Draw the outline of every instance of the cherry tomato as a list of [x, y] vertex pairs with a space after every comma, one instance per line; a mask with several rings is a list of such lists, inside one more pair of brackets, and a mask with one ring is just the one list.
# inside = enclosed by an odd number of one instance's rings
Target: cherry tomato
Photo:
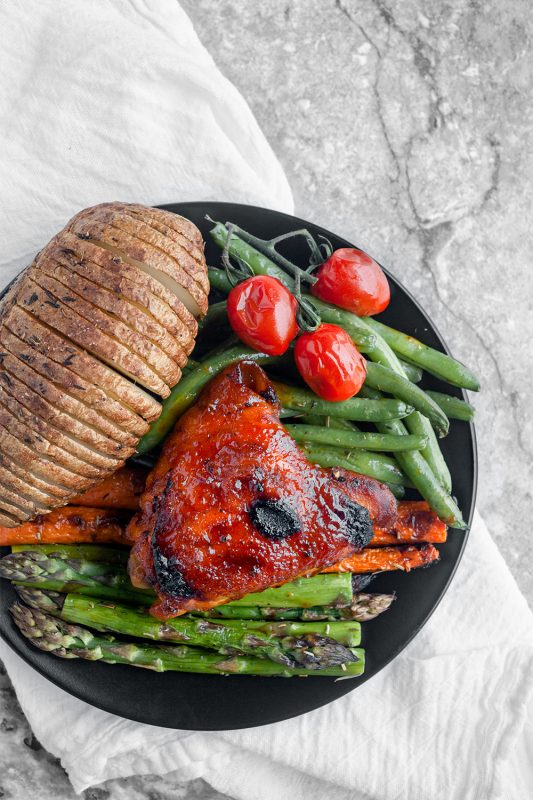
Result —
[[303, 379], [318, 396], [329, 401], [340, 401], [348, 399], [359, 391], [366, 377], [366, 365], [364, 359], [346, 332], [341, 328], [335, 325], [323, 323], [316, 331], [300, 335], [296, 343], [294, 353], [297, 367]]
[[299, 330], [296, 319], [297, 305], [296, 299], [290, 292], [277, 278], [262, 275], [252, 277], [235, 286], [228, 295], [227, 308], [229, 321], [233, 330], [244, 343], [257, 350], [273, 356], [284, 354]]
[[379, 313], [387, 307], [390, 301], [390, 289], [387, 278], [379, 265], [367, 254], [357, 248], [344, 248], [336, 250], [324, 263], [317, 274], [318, 281], [311, 288], [311, 293], [322, 300], [353, 312], [360, 316], [371, 316]]

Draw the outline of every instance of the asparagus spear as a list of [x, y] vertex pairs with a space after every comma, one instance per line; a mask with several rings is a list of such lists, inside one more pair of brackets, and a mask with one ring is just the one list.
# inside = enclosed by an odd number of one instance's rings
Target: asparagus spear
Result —
[[64, 658], [77, 658], [114, 664], [121, 663], [149, 669], [159, 672], [172, 671], [211, 674], [238, 674], [289, 677], [294, 675], [344, 677], [361, 675], [364, 670], [364, 651], [360, 649], [350, 650], [354, 661], [315, 671], [300, 667], [292, 668], [267, 659], [261, 659], [250, 656], [225, 656], [198, 648], [186, 646], [150, 645], [118, 640], [111, 636], [95, 636], [89, 629], [76, 625], [71, 625], [38, 610], [26, 607], [20, 603], [14, 603], [10, 610], [22, 634], [40, 649]]
[[106, 545], [84, 544], [41, 544], [27, 545], [22, 544], [11, 546], [12, 553], [29, 552], [39, 553], [62, 559], [82, 559], [91, 562], [97, 561], [112, 564], [127, 564], [130, 552], [130, 548], [120, 548]]
[[348, 647], [354, 647], [360, 643], [360, 623], [355, 621], [331, 622], [314, 622], [226, 620], [220, 621], [184, 616], [162, 622], [151, 616], [144, 610], [76, 595], [53, 595], [53, 604], [44, 592], [29, 594], [19, 589], [19, 595], [31, 605], [59, 617], [65, 622], [86, 625], [99, 631], [167, 642], [178, 642], [214, 650], [225, 655], [247, 654], [272, 660], [290, 667], [302, 666], [308, 669], [319, 669], [352, 661], [353, 657]]
[[[20, 552], [9, 554], [0, 560], [0, 577], [24, 585], [34, 585], [42, 589], [93, 596], [104, 599], [148, 605], [155, 599], [155, 593], [147, 589], [137, 589], [132, 586], [126, 571], [122, 566], [76, 560], [64, 561], [39, 552]], [[333, 574], [324, 575], [320, 574], [309, 578], [302, 578], [278, 587], [270, 588], [258, 593], [250, 594], [229, 604], [233, 607], [243, 606], [306, 607], [321, 605], [338, 607], [351, 605], [353, 598], [352, 584], [349, 576]], [[77, 567], [81, 566], [82, 570], [89, 570], [89, 563], [91, 574], [83, 574]]]
[[206, 612], [194, 612], [195, 616], [203, 616], [214, 619], [253, 619], [319, 621], [350, 620], [356, 620], [362, 622], [371, 620], [388, 609], [394, 600], [394, 595], [355, 593], [351, 606], [337, 608], [330, 606], [317, 606], [306, 608], [280, 608], [249, 606], [244, 606], [235, 608], [225, 605], [219, 606]]
[[267, 606], [274, 607], [284, 607], [288, 606], [305, 608], [317, 605], [329, 605], [337, 607], [343, 607], [351, 604], [353, 599], [353, 593], [351, 581], [347, 583], [340, 582], [341, 574], [336, 575], [337, 580], [330, 583], [324, 581], [325, 575], [320, 574], [309, 578], [301, 578], [281, 586], [268, 589], [258, 593], [251, 593], [240, 599], [227, 604], [233, 608], [254, 605], [263, 607]]
[[142, 604], [150, 604], [155, 598], [153, 591], [133, 588], [126, 570], [120, 565], [106, 564], [99, 562], [71, 559], [67, 561], [49, 556], [45, 552], [13, 552], [0, 560], [0, 577], [18, 583], [36, 585], [43, 589], [75, 593]]
[[[227, 604], [219, 606], [203, 612], [195, 611], [192, 616], [210, 619], [241, 620], [291, 620], [314, 621], [354, 620], [361, 622], [370, 621], [387, 610], [395, 599], [394, 594], [354, 593], [352, 605], [343, 607], [325, 606], [315, 606], [307, 608], [289, 607], [231, 606]], [[16, 587], [21, 598], [27, 605], [38, 608], [53, 615], [57, 614], [57, 608], [61, 607], [63, 595], [53, 591], [44, 591], [33, 586], [20, 586]]]

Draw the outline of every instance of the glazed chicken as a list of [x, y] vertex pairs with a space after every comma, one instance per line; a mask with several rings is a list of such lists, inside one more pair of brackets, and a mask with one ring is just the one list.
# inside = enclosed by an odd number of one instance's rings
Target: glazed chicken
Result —
[[195, 406], [182, 417], [167, 440], [158, 463], [150, 475], [138, 511], [127, 531], [134, 544], [128, 570], [135, 586], [152, 586], [159, 596], [151, 610], [155, 617], [166, 619], [193, 610], [203, 610], [328, 567], [362, 549], [372, 539], [372, 521], [382, 529], [389, 529], [396, 519], [396, 501], [388, 488], [374, 480], [341, 470], [327, 470], [311, 465], [279, 421], [279, 401], [264, 371], [250, 360], [233, 365], [210, 383]]

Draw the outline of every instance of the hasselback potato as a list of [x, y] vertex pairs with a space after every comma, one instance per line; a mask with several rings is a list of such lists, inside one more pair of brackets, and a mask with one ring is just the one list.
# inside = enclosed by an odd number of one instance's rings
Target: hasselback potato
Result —
[[209, 286], [202, 236], [194, 223], [164, 210], [117, 202], [106, 203], [81, 211], [45, 246], [0, 302], [0, 525], [12, 527], [63, 504], [115, 471], [134, 453], [139, 439], [161, 412], [161, 403], [178, 381], [194, 345], [198, 321], [207, 311]]

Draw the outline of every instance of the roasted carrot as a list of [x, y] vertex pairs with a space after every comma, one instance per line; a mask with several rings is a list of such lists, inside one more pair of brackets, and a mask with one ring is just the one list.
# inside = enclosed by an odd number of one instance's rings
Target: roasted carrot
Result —
[[374, 535], [370, 543], [369, 547], [379, 547], [398, 544], [413, 544], [421, 542], [442, 543], [447, 540], [447, 527], [425, 501], [403, 501], [398, 504], [398, 515], [393, 527], [389, 530], [374, 528]]
[[340, 572], [367, 573], [383, 571], [400, 570], [407, 572], [414, 568], [427, 566], [439, 559], [439, 551], [431, 544], [425, 544], [419, 548], [412, 546], [396, 547], [368, 548], [322, 571], [325, 572]]
[[129, 544], [124, 534], [129, 515], [116, 510], [73, 506], [66, 506], [14, 528], [0, 527], [0, 546], [9, 546], [23, 544], [47, 544], [108, 543]]
[[73, 505], [103, 508], [137, 510], [139, 506], [139, 497], [144, 490], [148, 472], [145, 468], [137, 466], [126, 466], [116, 472], [91, 489], [71, 501]]

